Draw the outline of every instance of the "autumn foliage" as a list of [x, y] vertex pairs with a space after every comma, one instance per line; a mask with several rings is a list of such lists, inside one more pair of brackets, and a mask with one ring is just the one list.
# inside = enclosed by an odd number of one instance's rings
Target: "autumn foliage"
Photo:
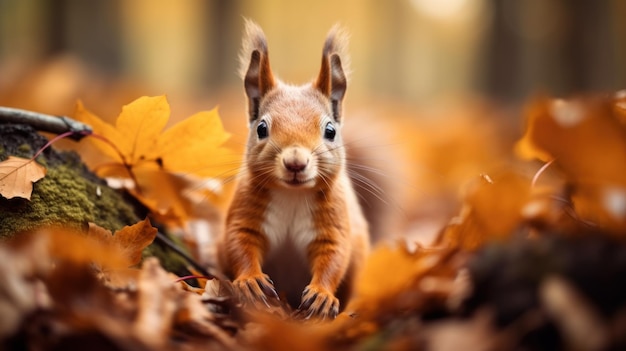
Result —
[[[380, 240], [359, 276], [354, 299], [334, 321], [301, 320], [283, 305], [256, 312], [241, 308], [220, 273], [188, 282], [164, 270], [155, 258], [142, 259], [142, 251], [158, 235], [148, 219], [114, 233], [92, 224], [81, 234], [61, 228], [45, 228], [0, 246], [0, 269], [5, 281], [0, 286], [0, 346], [16, 349], [75, 349], [90, 343], [114, 350], [266, 349], [303, 350], [387, 349], [396, 350], [616, 350], [626, 348], [626, 247], [624, 234], [626, 219], [626, 95], [619, 93], [557, 99], [542, 96], [529, 101], [524, 111], [525, 131], [512, 150], [504, 150], [506, 161], [466, 181], [460, 188], [460, 208], [431, 243]], [[79, 103], [74, 117], [94, 127], [94, 136], [85, 138], [77, 149], [96, 175], [117, 181], [148, 209], [154, 221], [178, 225], [192, 218], [196, 195], [217, 207], [225, 201], [214, 188], [204, 189], [203, 184], [222, 184], [233, 169], [233, 154], [223, 145], [227, 138], [216, 110], [198, 113], [166, 129], [170, 109], [165, 97], [143, 97], [125, 106], [114, 125], [105, 123]], [[34, 161], [9, 159], [0, 164], [0, 193], [7, 198], [31, 185], [37, 178], [10, 172]], [[226, 289], [214, 291], [218, 279]]]
[[[82, 154], [85, 149], [93, 152], [82, 158], [101, 177], [114, 179], [131, 193], [163, 221], [181, 223], [188, 219], [194, 203], [200, 201], [205, 197], [211, 197], [216, 201], [216, 194], [221, 191], [220, 180], [226, 177], [233, 168], [233, 153], [222, 145], [230, 136], [223, 129], [217, 110], [200, 112], [164, 130], [169, 119], [170, 107], [164, 95], [159, 97], [142, 97], [124, 107], [114, 126], [107, 123], [89, 111], [79, 101], [74, 118], [91, 126], [95, 135], [100, 136], [85, 139], [78, 147]], [[210, 183], [206, 178], [215, 178], [216, 182]]]

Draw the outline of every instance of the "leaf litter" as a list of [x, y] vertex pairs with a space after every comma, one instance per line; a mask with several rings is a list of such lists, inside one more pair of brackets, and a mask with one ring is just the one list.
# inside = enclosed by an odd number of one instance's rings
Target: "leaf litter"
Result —
[[[538, 98], [530, 102], [525, 113], [527, 121], [526, 132], [516, 147], [521, 165], [480, 175], [464, 188], [460, 213], [446, 225], [433, 245], [423, 246], [401, 242], [379, 245], [370, 256], [358, 280], [354, 299], [334, 321], [305, 321], [294, 318], [284, 305], [274, 306], [267, 312], [243, 310], [228, 292], [228, 283], [208, 281], [204, 288], [191, 287], [163, 269], [155, 258], [147, 258], [137, 267], [139, 250], [155, 237], [148, 221], [113, 234], [92, 226], [84, 233], [73, 233], [64, 228], [43, 229], [22, 239], [0, 245], [0, 268], [5, 282], [0, 287], [0, 315], [0, 345], [9, 349], [77, 349], [89, 344], [112, 350], [151, 350], [240, 349], [269, 350], [374, 350], [616, 350], [626, 348], [626, 266], [624, 178], [624, 154], [626, 109], [623, 93], [559, 99]], [[151, 148], [127, 146], [124, 161], [116, 151], [107, 155], [124, 167], [147, 169], [138, 165], [156, 155]], [[149, 133], [160, 132], [165, 109], [161, 99], [146, 100], [140, 109], [154, 110], [160, 121]], [[154, 143], [154, 137], [130, 133], [138, 140]]]

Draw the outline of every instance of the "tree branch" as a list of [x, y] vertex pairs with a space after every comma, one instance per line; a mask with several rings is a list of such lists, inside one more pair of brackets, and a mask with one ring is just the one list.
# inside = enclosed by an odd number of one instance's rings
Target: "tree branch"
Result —
[[92, 131], [91, 127], [82, 123], [65, 116], [55, 116], [14, 108], [4, 107], [0, 107], [0, 122], [23, 124], [29, 125], [40, 131], [48, 132], [56, 134], [60, 134], [70, 132], [74, 133], [70, 137], [75, 140], [79, 140], [86, 135], [90, 134]]

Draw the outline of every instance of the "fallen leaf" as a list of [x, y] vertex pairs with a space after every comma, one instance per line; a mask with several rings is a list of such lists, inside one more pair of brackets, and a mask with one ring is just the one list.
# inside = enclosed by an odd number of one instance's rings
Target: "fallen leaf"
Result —
[[31, 159], [26, 159], [10, 156], [5, 160], [0, 163], [0, 194], [8, 199], [19, 197], [30, 200], [33, 188], [33, 183], [43, 178], [46, 173], [46, 168]]
[[140, 181], [140, 187], [128, 189], [129, 192], [145, 205], [152, 210], [156, 218], [162, 221], [170, 223], [175, 223], [182, 226], [182, 220], [193, 215], [198, 205], [211, 206], [206, 200], [214, 200], [214, 203], [218, 202], [215, 189], [206, 186], [213, 183], [190, 174], [185, 174], [169, 172], [159, 169], [149, 169], [146, 167], [135, 170], [134, 174]]
[[[220, 187], [207, 188], [197, 184], [215, 184], [213, 180], [225, 178], [237, 168], [233, 164], [233, 153], [223, 145], [230, 136], [223, 127], [216, 109], [197, 113], [164, 131], [170, 114], [169, 104], [164, 96], [157, 97], [142, 97], [124, 107], [114, 126], [104, 122], [99, 117], [88, 111], [79, 101], [74, 118], [91, 126], [96, 137], [83, 139], [99, 152], [97, 159], [89, 159], [85, 161], [101, 177], [128, 180], [121, 182], [134, 196], [164, 220], [170, 220], [179, 224], [190, 216], [193, 201], [188, 193], [198, 192], [200, 198], [214, 200], [219, 196]], [[109, 142], [104, 142], [96, 136], [100, 136]]]
[[134, 331], [146, 344], [156, 347], [163, 345], [167, 341], [177, 307], [178, 302], [175, 298], [179, 289], [173, 283], [167, 272], [160, 266], [156, 258], [149, 258], [143, 264], [138, 282], [138, 311], [134, 327]]
[[571, 189], [571, 196], [578, 215], [585, 220], [618, 232], [626, 228], [626, 126], [624, 122], [624, 93], [619, 93], [614, 96], [597, 95], [565, 99], [553, 99], [545, 98], [537, 99], [530, 104], [526, 113], [527, 121], [526, 133], [516, 146], [516, 151], [522, 158], [531, 159], [537, 158], [545, 161], [554, 160], [554, 166], [563, 172]]
[[119, 252], [129, 260], [129, 265], [136, 265], [141, 261], [142, 255], [142, 251], [150, 244], [154, 241], [158, 230], [152, 226], [148, 218], [146, 219], [131, 226], [127, 226], [117, 231], [113, 234], [108, 230], [98, 226], [93, 223], [89, 223], [89, 234], [103, 242], [114, 247]]
[[626, 185], [626, 131], [616, 112], [617, 108], [616, 101], [611, 98], [600, 96], [588, 96], [570, 99], [539, 99], [531, 103], [526, 114], [528, 126], [525, 135], [516, 146], [516, 151], [522, 158], [529, 159], [538, 158], [546, 162], [552, 159], [574, 182], [602, 181]]
[[[366, 316], [370, 319], [380, 313], [386, 313], [420, 309], [425, 304], [433, 305], [433, 299], [440, 300], [442, 290], [433, 287], [443, 281], [452, 282], [456, 274], [449, 263], [454, 251], [447, 248], [428, 248], [418, 247], [415, 252], [409, 252], [403, 244], [392, 247], [382, 245], [370, 254], [363, 269], [357, 278], [354, 296], [346, 308], [346, 312]], [[393, 267], [394, 274], [389, 274], [389, 267]], [[425, 277], [428, 277], [429, 281], [424, 281]]]
[[50, 254], [59, 259], [78, 265], [90, 262], [94, 263], [101, 267], [112, 268], [118, 269], [130, 266], [129, 259], [117, 246], [113, 245], [111, 232], [101, 227], [91, 226], [87, 235], [81, 231], [60, 226], [40, 228], [32, 236], [45, 238], [47, 246], [49, 246]]
[[153, 242], [157, 234], [157, 229], [152, 226], [148, 218], [131, 226], [126, 226], [120, 230], [115, 232], [113, 236], [113, 240], [116, 244], [125, 254], [130, 260], [131, 264], [137, 264], [140, 262], [142, 255], [142, 251]]
[[520, 224], [523, 218], [522, 210], [529, 200], [531, 189], [531, 181], [521, 175], [511, 172], [492, 177], [484, 174], [470, 184], [466, 190], [464, 206], [459, 216], [452, 220], [438, 239], [438, 243], [446, 246], [468, 250], [474, 250], [489, 242], [496, 240], [503, 240], [509, 237]]

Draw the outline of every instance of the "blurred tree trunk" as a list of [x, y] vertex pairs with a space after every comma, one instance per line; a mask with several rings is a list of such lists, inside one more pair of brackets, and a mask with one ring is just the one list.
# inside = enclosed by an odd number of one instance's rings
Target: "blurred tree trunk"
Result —
[[488, 94], [506, 101], [520, 101], [539, 91], [560, 95], [567, 95], [577, 92], [593, 90], [605, 91], [619, 89], [626, 81], [622, 64], [625, 50], [618, 45], [626, 39], [623, 21], [625, 13], [623, 2], [607, 0], [597, 1], [571, 0], [532, 0], [520, 2], [492, 0], [493, 16], [493, 27], [490, 33], [485, 54], [485, 89]]

